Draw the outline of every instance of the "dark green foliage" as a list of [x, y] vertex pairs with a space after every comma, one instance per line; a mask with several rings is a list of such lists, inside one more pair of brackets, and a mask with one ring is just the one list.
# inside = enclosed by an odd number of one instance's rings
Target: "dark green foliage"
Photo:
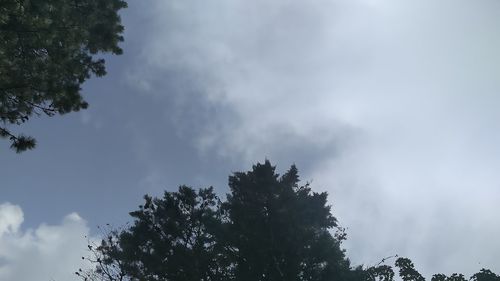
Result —
[[369, 268], [366, 270], [368, 274], [367, 277], [368, 280], [373, 281], [379, 280], [380, 281], [392, 281], [394, 277], [394, 273], [393, 268], [387, 265], [381, 265], [379, 266]]
[[129, 213], [135, 220], [134, 224], [128, 229], [118, 234], [116, 244], [112, 241], [104, 241], [99, 249], [105, 257], [105, 262], [109, 265], [117, 262], [120, 266], [121, 274], [133, 280], [223, 280], [227, 274], [225, 250], [217, 240], [221, 225], [218, 209], [219, 202], [212, 188], [202, 189], [197, 192], [187, 186], [181, 186], [178, 192], [165, 192], [164, 197], [155, 199], [146, 196], [144, 205], [139, 210]]
[[267, 161], [265, 164], [257, 164], [252, 171], [245, 173], [236, 173], [229, 178], [230, 193], [224, 207], [228, 212], [230, 220], [230, 243], [237, 249], [235, 274], [236, 280], [322, 280], [341, 279], [342, 274], [349, 271], [349, 264], [340, 248], [340, 242], [330, 235], [329, 230], [336, 226], [336, 219], [331, 215], [326, 193], [313, 193], [308, 185], [300, 186], [297, 171], [294, 165], [287, 173], [280, 177], [275, 173], [275, 168]]
[[471, 278], [472, 281], [500, 281], [500, 276], [497, 275], [489, 270], [485, 269], [482, 269], [481, 271], [473, 275]]
[[[417, 271], [410, 259], [393, 256], [382, 259], [378, 265], [366, 268], [360, 266], [352, 268], [340, 244], [346, 238], [344, 229], [338, 227], [327, 201], [327, 193], [314, 193], [308, 184], [300, 185], [297, 168], [293, 165], [282, 177], [275, 172], [275, 168], [267, 161], [263, 164], [256, 164], [251, 171], [234, 173], [229, 179], [230, 192], [226, 201], [221, 201], [211, 188], [196, 190], [182, 185], [177, 192], [165, 192], [162, 198], [145, 197], [145, 203], [136, 211], [129, 213], [134, 219], [133, 224], [120, 231], [111, 232], [98, 246], [88, 246], [94, 257], [87, 258], [95, 265], [95, 269], [88, 272], [80, 270], [75, 273], [85, 280], [190, 281], [395, 281], [394, 268], [383, 263], [389, 259], [396, 258], [395, 265], [402, 281], [425, 281], [424, 277]], [[483, 269], [471, 277], [470, 281], [500, 281], [500, 277], [488, 270]], [[466, 281], [463, 275], [455, 273], [449, 276], [437, 274], [432, 277], [432, 281]], [[336, 228], [337, 232], [333, 236], [331, 230]]]
[[[489, 270], [485, 269], [481, 269], [478, 273], [474, 274], [470, 279], [472, 281], [500, 281], [500, 276], [497, 275]], [[461, 274], [453, 273], [452, 275], [448, 276], [447, 276], [443, 274], [437, 274], [433, 275], [432, 280], [433, 281], [464, 281], [468, 280], [463, 276], [465, 275]]]
[[92, 259], [97, 266], [95, 271], [88, 273], [78, 272], [80, 276], [94, 280], [130, 280], [213, 281], [236, 280], [240, 281], [309, 280], [356, 280], [353, 276], [362, 276], [362, 269], [351, 270], [349, 263], [340, 247], [344, 235], [334, 236], [329, 231], [338, 225], [327, 204], [327, 193], [313, 193], [308, 185], [300, 186], [297, 170], [293, 165], [282, 177], [275, 173], [275, 168], [267, 162], [253, 166], [252, 172], [236, 173], [229, 178], [230, 193], [225, 202], [221, 202], [214, 193], [212, 188], [196, 191], [182, 185], [177, 192], [165, 192], [163, 198], [153, 198], [146, 196], [144, 205], [130, 214], [134, 219], [133, 225], [120, 232], [114, 232], [95, 249], [96, 258]]
[[[398, 258], [395, 262], [395, 266], [399, 268], [399, 276], [404, 281], [425, 281], [425, 278], [415, 269], [411, 260], [407, 258]], [[394, 272], [391, 266], [384, 265], [369, 268], [366, 270], [368, 273], [367, 278], [363, 278], [358, 280], [373, 281], [379, 280], [382, 281], [394, 281]], [[483, 269], [478, 273], [474, 274], [469, 280], [474, 281], [500, 281], [500, 277], [489, 270]], [[431, 281], [468, 281], [463, 274], [454, 273], [449, 276], [442, 274], [434, 274], [431, 279]]]
[[432, 277], [431, 281], [446, 281], [447, 276], [443, 274], [434, 274]]
[[415, 269], [413, 264], [410, 259], [406, 258], [398, 258], [395, 263], [395, 264], [399, 269], [399, 275], [402, 279], [404, 281], [425, 281], [425, 280], [421, 274], [416, 270]]
[[106, 74], [104, 60], [95, 56], [103, 52], [118, 54], [123, 53], [118, 44], [123, 39], [122, 35], [123, 30], [118, 13], [119, 10], [126, 7], [126, 2], [122, 0], [6, 0], [0, 2], [0, 120], [3, 124], [0, 128], [0, 137], [10, 139], [12, 148], [19, 152], [33, 148], [36, 142], [33, 138], [14, 134], [8, 129], [8, 125], [19, 125], [29, 120], [32, 116], [44, 114], [50, 116], [86, 109], [87, 105], [80, 93], [82, 83], [92, 75], [101, 76]]

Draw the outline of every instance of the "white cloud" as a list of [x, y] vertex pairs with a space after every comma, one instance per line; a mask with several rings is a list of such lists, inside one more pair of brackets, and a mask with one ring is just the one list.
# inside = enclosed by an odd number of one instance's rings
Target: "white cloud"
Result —
[[86, 249], [89, 230], [85, 222], [77, 213], [68, 214], [59, 225], [42, 224], [35, 229], [22, 230], [21, 226], [23, 219], [23, 212], [19, 206], [4, 202], [0, 207], [0, 280], [19, 281], [30, 281], [34, 280], [59, 281], [80, 280], [74, 275], [75, 271], [86, 266], [81, 257], [87, 255]]
[[231, 111], [222, 118], [206, 119], [198, 136], [200, 150], [217, 150], [224, 157], [232, 155], [247, 164], [265, 158], [300, 162], [302, 157], [314, 152], [318, 165], [306, 176], [328, 189], [333, 197], [336, 211], [344, 225], [350, 227], [349, 249], [355, 262], [374, 263], [387, 254], [404, 254], [415, 259], [425, 273], [459, 271], [469, 274], [484, 266], [494, 268], [494, 261], [500, 259], [500, 249], [491, 242], [500, 229], [500, 223], [493, 218], [500, 210], [494, 199], [500, 196], [500, 177], [496, 169], [500, 164], [500, 110], [500, 79], [500, 39], [498, 35], [500, 3], [495, 1], [401, 1], [397, 0], [377, 1], [360, 0], [276, 1], [219, 1], [176, 0], [151, 2], [151, 32], [146, 34], [143, 62], [134, 73], [134, 81], [141, 81], [151, 92], [160, 93], [171, 86], [158, 79], [179, 70], [185, 78], [176, 87], [198, 86], [200, 96], [192, 97]]
[[9, 203], [5, 203], [0, 205], [0, 238], [4, 235], [17, 232], [23, 220], [24, 220], [22, 210], [17, 206]]

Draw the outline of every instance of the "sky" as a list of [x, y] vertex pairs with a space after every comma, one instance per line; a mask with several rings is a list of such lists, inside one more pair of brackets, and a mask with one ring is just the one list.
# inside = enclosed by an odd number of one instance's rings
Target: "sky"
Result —
[[344, 245], [353, 264], [375, 265], [384, 257], [397, 254], [411, 258], [420, 272], [429, 277], [434, 273], [462, 272], [468, 276], [485, 267], [500, 273], [500, 244], [495, 242], [500, 232], [499, 212], [500, 184], [500, 78], [500, 2], [491, 0], [379, 0], [273, 0], [217, 0], [130, 1], [122, 16], [125, 29], [124, 55], [106, 56], [108, 75], [85, 82], [83, 93], [90, 106], [88, 110], [51, 118], [35, 118], [19, 130], [37, 137], [38, 144], [35, 150], [19, 154], [10, 151], [5, 140], [0, 148], [3, 159], [0, 164], [0, 281], [57, 280], [76, 280], [72, 273], [81, 266], [87, 240], [99, 239], [98, 225], [120, 226], [129, 221], [128, 212], [135, 210], [145, 194], [160, 195], [164, 190], [172, 191], [182, 184], [198, 187], [214, 186], [222, 196], [228, 191], [227, 178], [232, 172], [249, 170], [253, 164], [269, 159], [282, 172], [295, 163], [304, 182], [311, 182], [314, 191], [327, 191], [334, 215], [347, 230], [348, 238]]

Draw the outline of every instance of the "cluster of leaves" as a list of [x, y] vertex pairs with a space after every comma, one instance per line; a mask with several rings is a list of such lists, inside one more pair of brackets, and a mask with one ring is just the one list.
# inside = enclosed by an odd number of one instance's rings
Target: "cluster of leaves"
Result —
[[145, 202], [138, 210], [130, 213], [135, 222], [124, 230], [112, 233], [95, 248], [91, 260], [97, 265], [94, 271], [77, 273], [87, 280], [156, 280], [211, 281], [236, 280], [247, 281], [270, 280], [351, 280], [353, 276], [349, 261], [340, 246], [341, 240], [329, 231], [337, 226], [336, 219], [331, 215], [326, 193], [314, 193], [308, 185], [300, 185], [297, 170], [293, 165], [282, 177], [275, 173], [275, 167], [268, 162], [254, 166], [252, 171], [233, 174], [229, 179], [230, 193], [225, 201], [219, 199], [212, 188], [196, 190], [182, 185], [177, 192], [166, 192], [162, 198], [145, 197]]
[[[299, 185], [298, 170], [293, 165], [282, 177], [275, 173], [275, 168], [267, 161], [263, 164], [256, 164], [251, 171], [234, 173], [229, 179], [230, 192], [224, 202], [218, 198], [212, 188], [196, 190], [182, 185], [177, 192], [165, 192], [162, 198], [145, 197], [145, 203], [136, 211], [130, 213], [134, 220], [132, 225], [119, 231], [113, 231], [98, 245], [89, 246], [93, 256], [88, 258], [95, 267], [89, 271], [78, 271], [77, 275], [88, 281], [121, 281], [125, 280], [156, 281], [162, 280], [177, 281], [307, 281], [395, 281], [395, 273], [393, 267], [385, 264], [386, 258], [377, 265], [370, 267], [352, 267], [341, 246], [341, 242], [346, 238], [344, 230], [337, 223], [327, 202], [327, 193], [314, 193], [308, 184]], [[426, 281], [416, 269], [410, 259], [398, 257], [394, 264], [402, 281]], [[470, 281], [500, 281], [500, 277], [488, 270], [483, 270], [472, 277]], [[466, 281], [460, 273], [449, 276], [437, 274], [432, 277], [432, 281]], [[331, 233], [332, 229], [337, 229], [336, 233]]]
[[118, 43], [124, 40], [122, 36], [123, 28], [118, 11], [128, 5], [122, 0], [8, 0], [0, 2], [0, 120], [3, 124], [0, 128], [0, 137], [10, 139], [12, 148], [19, 152], [33, 148], [35, 144], [35, 138], [15, 134], [9, 130], [8, 125], [19, 125], [27, 121], [34, 115], [49, 115], [62, 114], [87, 108], [87, 104], [80, 94], [81, 84], [93, 74], [97, 76], [105, 75], [105, 60], [95, 57], [100, 53], [122, 54]]
[[[400, 257], [395, 260], [395, 265], [399, 270], [399, 277], [404, 281], [425, 281], [425, 279], [415, 268], [413, 263], [410, 259]], [[393, 281], [395, 275], [392, 267], [387, 265], [379, 265], [367, 269], [367, 281]], [[479, 273], [474, 274], [469, 280], [470, 281], [500, 281], [500, 277], [491, 271], [486, 269], [481, 269]], [[431, 281], [468, 281], [464, 276], [463, 274], [454, 273], [449, 276], [442, 274], [434, 274], [431, 279]]]

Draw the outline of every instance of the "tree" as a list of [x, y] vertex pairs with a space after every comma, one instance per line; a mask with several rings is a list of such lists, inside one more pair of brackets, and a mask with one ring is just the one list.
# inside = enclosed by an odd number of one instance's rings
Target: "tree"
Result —
[[9, 139], [12, 148], [19, 152], [34, 148], [35, 138], [13, 133], [8, 126], [24, 124], [34, 115], [48, 115], [63, 114], [87, 108], [88, 105], [80, 94], [81, 86], [91, 75], [102, 76], [106, 74], [104, 59], [96, 57], [101, 53], [121, 54], [122, 50], [117, 44], [123, 40], [122, 34], [123, 29], [118, 11], [128, 5], [122, 0], [9, 0], [0, 2], [0, 122], [0, 137]]
[[[402, 281], [425, 281], [425, 278], [416, 270], [412, 261], [407, 258], [400, 257], [396, 259], [394, 266], [399, 269], [399, 276]], [[391, 266], [378, 264], [380, 265], [371, 267], [366, 270], [367, 274], [363, 280], [368, 281], [394, 281], [394, 272]], [[499, 276], [487, 269], [481, 269], [481, 271], [471, 276], [470, 281], [500, 281], [500, 276]], [[463, 274], [453, 273], [448, 276], [444, 274], [435, 274], [432, 276], [431, 281], [467, 281]]]
[[163, 198], [145, 197], [145, 203], [130, 215], [135, 219], [132, 226], [120, 231], [115, 231], [92, 249], [95, 256], [89, 259], [96, 265], [95, 270], [88, 272], [80, 271], [76, 273], [84, 278], [95, 280], [146, 280], [199, 281], [250, 280], [254, 281], [295, 280], [352, 280], [356, 271], [351, 269], [349, 262], [340, 246], [344, 235], [334, 236], [329, 231], [338, 225], [327, 204], [327, 193], [313, 193], [308, 184], [300, 186], [297, 169], [293, 166], [284, 175], [279, 176], [269, 161], [254, 166], [251, 172], [233, 174], [229, 179], [230, 192], [225, 201], [221, 201], [211, 188], [197, 190], [182, 185], [177, 192], [165, 192]]
[[257, 280], [342, 280], [349, 271], [349, 263], [340, 247], [341, 241], [332, 236], [329, 230], [337, 226], [337, 221], [332, 215], [328, 206], [326, 193], [313, 193], [308, 184], [300, 186], [297, 168], [293, 165], [289, 171], [280, 177], [275, 172], [275, 168], [267, 161], [263, 164], [258, 164], [254, 166], [252, 171], [245, 173], [236, 173], [229, 178], [229, 186], [231, 191], [224, 206], [229, 215], [230, 244], [237, 249], [235, 273], [236, 280], [248, 281]]
[[[89, 271], [80, 270], [75, 273], [85, 280], [116, 281], [132, 280], [137, 281], [346, 281], [395, 281], [394, 266], [398, 269], [399, 281], [425, 281], [410, 259], [396, 256], [384, 258], [378, 265], [367, 267], [352, 267], [340, 244], [346, 237], [344, 231], [338, 225], [327, 202], [327, 193], [314, 193], [308, 184], [300, 185], [297, 168], [293, 166], [281, 176], [275, 172], [275, 167], [267, 161], [263, 164], [254, 165], [251, 171], [235, 173], [229, 177], [229, 193], [223, 202], [211, 188], [196, 190], [182, 185], [177, 192], [165, 192], [162, 198], [145, 197], [145, 203], [136, 211], [129, 213], [134, 220], [132, 225], [118, 231], [113, 231], [98, 244], [89, 246], [92, 256], [87, 258], [95, 267]], [[470, 281], [500, 281], [500, 277], [486, 268], [470, 277]], [[455, 273], [448, 276], [440, 274], [433, 275], [431, 281], [466, 281], [464, 275]], [[396, 259], [393, 267], [383, 263], [392, 258]], [[334, 228], [338, 231], [332, 235]]]
[[113, 233], [96, 248], [96, 255], [92, 260], [98, 264], [98, 270], [93, 275], [105, 280], [152, 280], [183, 280], [187, 281], [204, 280], [223, 280], [227, 274], [226, 256], [224, 249], [218, 241], [221, 224], [220, 214], [218, 210], [219, 200], [213, 192], [213, 188], [201, 189], [197, 192], [187, 186], [181, 186], [177, 192], [165, 192], [163, 198], [152, 198], [145, 195], [145, 204], [140, 206], [139, 210], [129, 213], [134, 219], [134, 224], [129, 228], [119, 233]]

